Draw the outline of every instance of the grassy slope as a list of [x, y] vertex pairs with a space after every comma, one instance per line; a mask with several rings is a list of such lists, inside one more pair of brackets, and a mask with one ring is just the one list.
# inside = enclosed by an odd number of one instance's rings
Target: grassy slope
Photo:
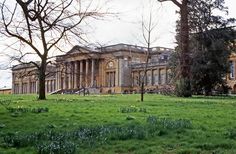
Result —
[[[125, 125], [132, 122], [145, 123], [148, 116], [153, 115], [160, 117], [166, 117], [176, 119], [190, 119], [194, 127], [181, 134], [171, 132], [163, 136], [158, 136], [143, 140], [137, 140], [113, 141], [95, 148], [79, 149], [83, 153], [210, 153], [214, 152], [219, 153], [236, 153], [236, 146], [235, 139], [231, 139], [226, 136], [228, 130], [234, 130], [236, 133], [236, 98], [232, 97], [220, 98], [222, 97], [196, 97], [184, 99], [180, 98], [156, 95], [145, 95], [145, 102], [142, 103], [138, 101], [139, 95], [88, 96], [84, 97], [75, 95], [60, 95], [48, 96], [48, 101], [37, 101], [35, 95], [23, 96], [0, 95], [0, 100], [9, 99], [14, 102], [9, 105], [12, 107], [20, 106], [33, 108], [34, 107], [49, 107], [49, 113], [33, 114], [35, 113], [23, 113], [18, 117], [12, 117], [10, 113], [0, 105], [0, 123], [6, 126], [0, 129], [0, 153], [4, 152], [9, 153], [33, 153], [34, 149], [30, 147], [17, 149], [11, 148], [6, 149], [1, 146], [2, 136], [9, 132], [17, 132], [21, 133], [38, 131], [46, 128], [50, 125], [55, 125], [54, 129], [63, 130], [72, 130], [81, 125], [93, 125], [110, 124]], [[141, 107], [147, 109], [147, 113], [138, 112], [132, 113], [123, 113], [119, 112], [120, 108], [131, 106]], [[129, 115], [134, 116], [135, 120], [129, 121], [125, 119]]]

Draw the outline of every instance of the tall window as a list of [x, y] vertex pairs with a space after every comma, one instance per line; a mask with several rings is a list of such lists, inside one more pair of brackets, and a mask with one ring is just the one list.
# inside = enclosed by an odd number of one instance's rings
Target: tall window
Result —
[[106, 86], [109, 87], [115, 87], [115, 72], [107, 72], [106, 75]]
[[233, 61], [230, 61], [230, 77], [231, 79], [235, 77], [235, 66]]
[[19, 94], [19, 84], [15, 84], [14, 87], [14, 92], [15, 94]]
[[115, 78], [116, 74], [115, 76], [116, 73], [115, 69], [115, 65], [113, 61], [109, 61], [106, 66], [106, 71], [107, 69], [106, 74], [106, 86], [109, 87], [115, 87]]

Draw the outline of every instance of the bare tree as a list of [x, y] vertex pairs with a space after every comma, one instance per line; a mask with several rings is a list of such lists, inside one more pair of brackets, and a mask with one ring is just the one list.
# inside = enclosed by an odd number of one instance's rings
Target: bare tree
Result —
[[156, 41], [157, 37], [154, 37], [153, 39], [153, 33], [155, 29], [157, 26], [157, 22], [158, 21], [154, 20], [153, 10], [153, 6], [150, 2], [150, 7], [148, 13], [148, 17], [146, 19], [148, 20], [145, 20], [144, 14], [142, 15], [142, 19], [141, 23], [142, 27], [142, 37], [144, 41], [144, 44], [146, 48], [146, 51], [144, 51], [145, 55], [144, 67], [143, 68], [143, 73], [140, 77], [139, 79], [140, 85], [140, 92], [141, 96], [140, 99], [142, 103], [144, 100], [144, 95], [145, 91], [144, 87], [145, 85], [145, 81], [147, 77], [147, 71], [150, 57], [151, 47], [152, 43]]
[[189, 32], [188, 11], [188, 0], [181, 0], [181, 2], [180, 2], [177, 0], [157, 0], [160, 2], [170, 1], [174, 3], [175, 5], [179, 7], [180, 11], [180, 45], [179, 43], [180, 49], [180, 67], [179, 83], [180, 81], [179, 88], [181, 89], [179, 95], [185, 97], [191, 97], [191, 93], [190, 76], [190, 65], [189, 46]]
[[[1, 25], [0, 32], [8, 38], [12, 38], [16, 40], [19, 44], [17, 45], [13, 44], [8, 47], [15, 50], [20, 54], [14, 58], [21, 62], [28, 57], [34, 55], [40, 59], [40, 64], [36, 63], [30, 60], [27, 62], [34, 64], [38, 71], [39, 85], [39, 95], [38, 99], [42, 100], [46, 99], [45, 92], [45, 74], [47, 65], [50, 63], [51, 56], [55, 49], [61, 49], [60, 46], [61, 42], [64, 45], [71, 43], [71, 38], [76, 39], [79, 41], [84, 40], [82, 36], [84, 33], [82, 26], [87, 20], [91, 18], [96, 19], [101, 18], [107, 13], [97, 2], [95, 5], [93, 0], [88, 0], [84, 2], [81, 0], [24, 0], [8, 1], [4, 0], [0, 5], [1, 17], [0, 23]], [[33, 52], [25, 52], [23, 47], [28, 47], [27, 49]]]

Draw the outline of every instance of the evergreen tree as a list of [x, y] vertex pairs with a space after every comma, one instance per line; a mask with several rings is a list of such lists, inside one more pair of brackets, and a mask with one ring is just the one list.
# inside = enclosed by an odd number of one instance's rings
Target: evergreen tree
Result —
[[[190, 76], [192, 91], [196, 93], [203, 92], [204, 90], [205, 94], [210, 94], [212, 89], [216, 85], [223, 85], [224, 81], [223, 78], [226, 74], [228, 70], [228, 63], [227, 61], [230, 54], [229, 45], [229, 41], [231, 41], [234, 34], [233, 29], [227, 26], [234, 22], [234, 19], [225, 19], [221, 16], [213, 14], [214, 10], [218, 10], [227, 13], [227, 7], [224, 6], [224, 0], [201, 0], [197, 1], [193, 0], [188, 1], [189, 22], [190, 32], [189, 57], [191, 62], [190, 64], [191, 68], [190, 72], [191, 76]], [[176, 51], [172, 56], [170, 64], [169, 64], [172, 71], [172, 75], [173, 79], [178, 79], [179, 74], [180, 70], [181, 56], [181, 48], [177, 46]], [[182, 93], [183, 82], [180, 80], [174, 80], [176, 85], [176, 91], [177, 95]], [[177, 21], [177, 34], [176, 36], [178, 46], [180, 44], [180, 23], [181, 22]]]
[[200, 94], [204, 93], [206, 95], [211, 95], [213, 90], [216, 86], [221, 87], [224, 89], [226, 88], [226, 84], [224, 79], [229, 69], [229, 64], [228, 59], [231, 53], [231, 49], [229, 47], [230, 42], [233, 41], [234, 34], [233, 30], [230, 26], [229, 28], [220, 29], [216, 29], [196, 34], [191, 38], [191, 43], [190, 47], [192, 55], [192, 63], [191, 70], [192, 78], [191, 76], [192, 91], [196, 94]]

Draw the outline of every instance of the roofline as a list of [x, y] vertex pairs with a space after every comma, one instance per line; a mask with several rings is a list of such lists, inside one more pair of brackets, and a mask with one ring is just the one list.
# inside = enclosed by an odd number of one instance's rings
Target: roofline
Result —
[[[119, 43], [115, 44], [102, 47], [98, 47], [98, 49], [110, 47], [121, 45], [125, 45], [129, 46], [134, 47], [146, 48], [147, 50], [147, 47], [143, 46], [130, 44], [122, 43]], [[155, 47], [151, 47], [150, 49], [157, 48], [162, 48], [166, 49], [175, 50], [173, 48], [169, 48], [160, 46], [153, 46]]]

